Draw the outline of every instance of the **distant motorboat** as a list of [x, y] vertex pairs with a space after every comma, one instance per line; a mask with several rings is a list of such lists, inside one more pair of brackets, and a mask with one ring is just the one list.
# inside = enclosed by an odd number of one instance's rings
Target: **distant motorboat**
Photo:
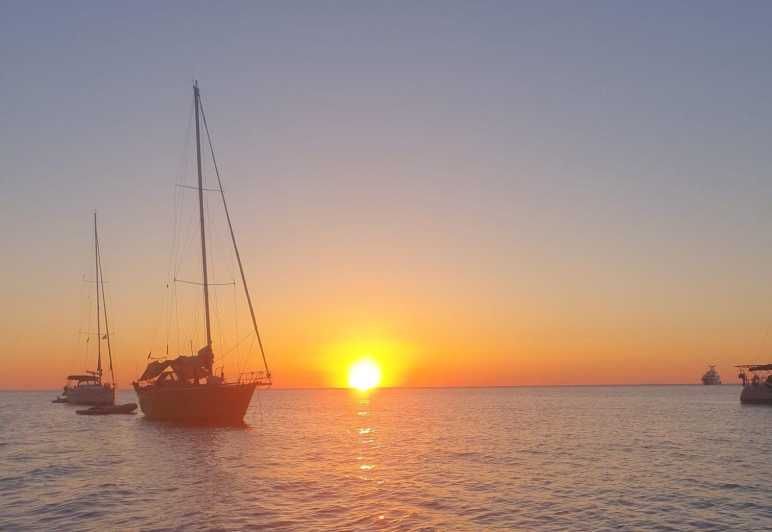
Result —
[[772, 364], [756, 364], [735, 366], [741, 370], [738, 376], [743, 385], [740, 399], [742, 404], [763, 404], [772, 405]]
[[720, 385], [721, 381], [720, 377], [718, 373], [715, 369], [715, 366], [711, 365], [706, 373], [702, 377], [702, 383], [705, 385]]
[[[82, 374], [69, 375], [61, 397], [53, 402], [65, 402], [78, 405], [113, 405], [115, 397], [115, 377], [112, 358], [107, 309], [106, 304], [97, 226], [96, 211], [93, 218], [94, 222], [94, 236], [96, 303], [97, 329], [96, 333], [97, 343], [97, 371], [87, 371]], [[106, 340], [109, 365], [112, 378], [110, 383], [102, 381], [103, 372], [102, 365], [102, 340]], [[104, 336], [102, 332], [102, 317], [104, 321]]]

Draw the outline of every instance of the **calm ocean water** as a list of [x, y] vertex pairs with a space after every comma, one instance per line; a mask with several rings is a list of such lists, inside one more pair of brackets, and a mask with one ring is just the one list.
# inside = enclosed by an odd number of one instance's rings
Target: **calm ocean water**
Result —
[[[740, 406], [738, 386], [644, 386], [640, 387], [598, 387], [381, 390], [366, 396], [342, 390], [262, 392], [255, 397], [246, 418], [247, 428], [191, 428], [146, 421], [142, 416], [77, 417], [72, 406], [49, 403], [56, 392], [0, 392], [0, 529], [98, 530], [321, 529], [559, 530], [648, 529], [671, 530], [772, 530], [772, 407]], [[132, 392], [122, 392], [121, 401], [136, 401]]]

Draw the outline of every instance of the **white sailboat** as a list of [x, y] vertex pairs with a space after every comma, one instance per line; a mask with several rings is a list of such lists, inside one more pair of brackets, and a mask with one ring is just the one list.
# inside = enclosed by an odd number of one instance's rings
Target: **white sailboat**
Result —
[[[115, 398], [115, 376], [111, 348], [108, 318], [104, 287], [97, 223], [97, 215], [94, 211], [94, 233], [96, 302], [97, 330], [96, 334], [97, 342], [97, 366], [95, 371], [87, 371], [81, 374], [72, 374], [67, 377], [68, 382], [64, 389], [62, 398], [55, 402], [64, 402], [80, 405], [113, 405]], [[111, 382], [103, 382], [102, 353], [102, 340], [106, 342]], [[102, 318], [104, 322], [104, 336], [102, 332]]]

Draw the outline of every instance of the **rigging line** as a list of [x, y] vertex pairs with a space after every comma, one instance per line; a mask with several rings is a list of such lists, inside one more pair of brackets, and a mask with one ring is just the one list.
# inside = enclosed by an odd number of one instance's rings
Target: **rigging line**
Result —
[[[250, 353], [252, 350], [254, 343], [255, 337], [250, 334], [250, 342], [248, 347], [247, 348], [247, 353]], [[243, 371], [243, 367], [242, 365], [242, 369]]]
[[[243, 336], [227, 351], [224, 354], [220, 355], [220, 359], [224, 361], [245, 342], [245, 340], [252, 339], [247, 351], [250, 351], [255, 338], [252, 331], [250, 331]], [[236, 367], [238, 373], [243, 373], [243, 361], [239, 360], [237, 355]]]
[[[238, 319], [238, 309], [237, 302], [236, 289], [235, 284], [231, 292], [233, 304], [234, 328], [236, 338], [239, 338], [240, 332], [239, 334]], [[240, 359], [240, 350], [238, 350], [238, 343], [235, 347], [236, 349], [236, 353], [237, 359]]]
[[[218, 241], [215, 237], [217, 233], [217, 219], [212, 215], [210, 201], [207, 195], [204, 200], [204, 208], [206, 212], [206, 219], [208, 222], [206, 226], [207, 239], [208, 245], [207, 250], [209, 273], [210, 278], [216, 278], [218, 273], [217, 269], [218, 265], [215, 259], [218, 255]], [[215, 331], [219, 345], [225, 346], [220, 308], [217, 289], [210, 294], [210, 302], [211, 304], [210, 315], [214, 324], [213, 331]], [[207, 176], [205, 172], [202, 174], [206, 183]], [[202, 162], [205, 158], [205, 152], [202, 156]], [[202, 190], [207, 190], [203, 187]]]
[[[97, 226], [97, 214], [95, 210], [93, 215], [94, 225], [94, 248], [95, 272], [96, 280], [99, 281], [99, 248]], [[97, 325], [97, 330], [98, 336], [101, 336], [100, 309], [100, 286], [98, 282], [95, 284], [96, 290], [96, 303]], [[101, 360], [101, 340], [98, 339], [97, 344], [97, 352], [98, 356], [97, 365], [97, 371], [99, 378], [99, 383], [101, 384], [102, 371]]]
[[111, 343], [109, 329], [107, 308], [103, 280], [103, 276], [101, 258], [101, 251], [97, 243], [97, 263], [102, 295], [102, 306], [104, 314], [105, 330], [105, 334], [107, 342], [109, 365], [113, 387], [113, 394], [115, 389], [116, 383], [111, 348]]
[[244, 271], [230, 217], [222, 185], [222, 181], [216, 160], [210, 133], [204, 111], [203, 105], [199, 96], [200, 111], [203, 120], [209, 146], [211, 152], [213, 165], [215, 170], [226, 217], [238, 264], [253, 325], [260, 349], [261, 354], [268, 379], [270, 379], [270, 371], [268, 367], [263, 345], [256, 321], [253, 306], [247, 285]]
[[[173, 281], [176, 282], [188, 284], [192, 285], [203, 286], [204, 283], [174, 278]], [[235, 281], [224, 283], [207, 283], [208, 286], [227, 286], [236, 285]]]
[[180, 246], [175, 270], [175, 274], [179, 272], [184, 257], [187, 252], [187, 249], [192, 249], [193, 243], [196, 236], [196, 227], [198, 224], [195, 213], [191, 210], [187, 219], [186, 236], [181, 243], [181, 248]]
[[[210, 204], [209, 197], [205, 195], [203, 198], [203, 205], [206, 223], [204, 227], [207, 245], [206, 251], [208, 274], [208, 278], [215, 278], [217, 275], [215, 259], [216, 255], [216, 240], [214, 236], [213, 228], [215, 224], [215, 220], [210, 211]], [[217, 342], [212, 342], [222, 345], [222, 336], [218, 316], [217, 291], [213, 290], [209, 295], [209, 313], [212, 335], [217, 336]], [[204, 151], [201, 156], [202, 166], [202, 190], [204, 190], [203, 184], [205, 184], [207, 179], [205, 168], [205, 159], [206, 155]], [[214, 283], [207, 282], [207, 288]]]
[[223, 356], [227, 355], [233, 352], [240, 345], [246, 340], [252, 337], [252, 332], [250, 331], [243, 336], [227, 351], [221, 356]]
[[[179, 273], [182, 261], [187, 249], [190, 248], [194, 234], [193, 230], [194, 224], [195, 213], [191, 210], [186, 210], [186, 204], [184, 194], [179, 193], [178, 189], [175, 185], [174, 190], [175, 197], [176, 221], [174, 236], [175, 240], [174, 255], [174, 262], [173, 275]], [[189, 157], [186, 156], [192, 142], [192, 137], [191, 133], [195, 107], [195, 102], [191, 102], [186, 133], [185, 151], [183, 157], [185, 163], [185, 172], [181, 179], [184, 185], [191, 170], [189, 167]]]
[[[177, 184], [174, 186], [181, 188], [194, 190], [198, 191], [198, 187], [191, 186], [182, 184]], [[204, 191], [211, 192], [219, 192], [219, 189], [217, 189], [202, 187], [203, 192]]]
[[[180, 198], [176, 187], [172, 188], [173, 210], [173, 220], [171, 240], [171, 245], [169, 251], [167, 271], [167, 280], [173, 270], [176, 274], [178, 245], [178, 230], [180, 222], [181, 213]], [[183, 138], [182, 147], [182, 152], [178, 160], [179, 163], [175, 177], [175, 184], [184, 179], [187, 174], [188, 159], [187, 155], [191, 140], [191, 132], [193, 117], [193, 112], [194, 104], [191, 102], [188, 109], [186, 130]], [[166, 311], [165, 316], [167, 324], [166, 330], [167, 344], [169, 339], [169, 333], [171, 326], [171, 303], [170, 299], [173, 295], [169, 290], [165, 290], [165, 307]]]
[[176, 248], [177, 244], [177, 230], [179, 210], [177, 203], [177, 191], [175, 187], [173, 197], [173, 226], [170, 249], [167, 264], [167, 275], [163, 299], [163, 311], [162, 318], [165, 323], [165, 335], [166, 345], [168, 346], [171, 334], [172, 310], [172, 292], [170, 289], [168, 279], [172, 272], [173, 265], [175, 261]]
[[[90, 289], [86, 291], [85, 288], [83, 292], [85, 295], [85, 305], [84, 309], [85, 313], [85, 319], [87, 328], [91, 328], [92, 322], [91, 323], [93, 307], [91, 303], [91, 299], [92, 295]], [[90, 358], [89, 353], [90, 347], [88, 337], [84, 343], [85, 345], [83, 356], [83, 359], [81, 363], [83, 368], [88, 366], [88, 361]]]
[[[79, 283], [81, 288], [80, 291], [81, 306], [80, 311], [80, 317], [78, 320], [78, 331], [92, 328], [91, 317], [95, 307], [90, 303], [93, 296], [91, 292], [91, 287], [83, 283]], [[80, 346], [80, 334], [75, 334], [75, 340], [78, 353], [83, 357], [72, 361], [85, 368], [89, 366], [89, 360], [91, 360], [91, 353], [88, 341], [86, 341], [84, 346]]]
[[[98, 334], [92, 331], [84, 331], [80, 330], [82, 331], [78, 331], [78, 335], [81, 336], [85, 336], [92, 337], [97, 335]], [[116, 336], [116, 334], [114, 330], [110, 335], [111, 336]], [[103, 339], [106, 335], [102, 335]]]
[[[214, 236], [220, 234], [218, 218], [212, 215], [210, 201], [206, 200], [206, 205], [207, 215], [210, 222], [208, 227], [209, 231], [209, 237], [211, 244], [210, 252], [212, 277], [216, 278], [219, 266], [214, 257], [223, 255], [219, 249], [220, 240]], [[223, 325], [223, 316], [224, 312], [219, 291], [215, 290], [213, 293], [214, 313], [214, 318], [216, 322], [219, 338], [220, 346], [226, 347], [225, 336], [226, 329]]]
[[176, 351], [180, 352], [181, 343], [180, 332], [179, 309], [177, 294], [177, 284], [172, 282], [172, 287], [174, 308], [174, 312], [176, 327]]

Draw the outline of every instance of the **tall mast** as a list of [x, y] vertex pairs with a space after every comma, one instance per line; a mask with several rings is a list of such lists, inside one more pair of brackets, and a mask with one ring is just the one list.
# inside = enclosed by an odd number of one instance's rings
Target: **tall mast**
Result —
[[[194, 81], [194, 93], [195, 120], [196, 132], [196, 147], [199, 203], [200, 217], [200, 228], [202, 259], [203, 286], [206, 330], [207, 347], [211, 349], [212, 342], [211, 337], [210, 312], [209, 303], [208, 277], [206, 247], [203, 190], [202, 166], [201, 157], [200, 135], [199, 114], [200, 99], [197, 81]], [[210, 374], [214, 362], [210, 359], [209, 366]]]
[[99, 274], [100, 270], [99, 263], [99, 252], [97, 226], [97, 214], [94, 210], [94, 233], [95, 255], [95, 271], [96, 301], [97, 327], [97, 347], [98, 351], [97, 372], [97, 376], [101, 384], [102, 369], [101, 362], [101, 328], [100, 305], [100, 293]]

